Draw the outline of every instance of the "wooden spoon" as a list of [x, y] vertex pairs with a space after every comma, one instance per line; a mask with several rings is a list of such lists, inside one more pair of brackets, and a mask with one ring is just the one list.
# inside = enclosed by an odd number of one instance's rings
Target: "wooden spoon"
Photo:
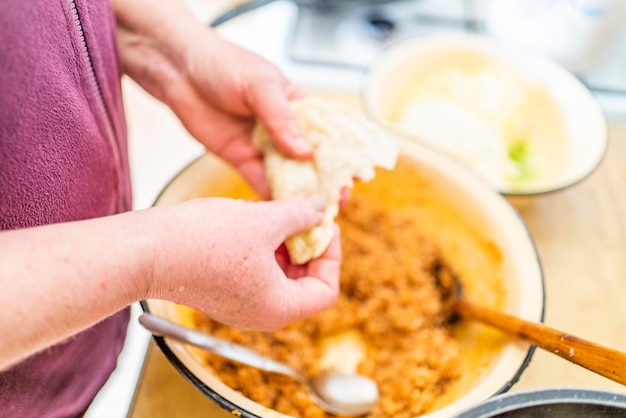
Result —
[[493, 310], [476, 305], [462, 296], [462, 286], [458, 278], [444, 264], [437, 264], [434, 273], [442, 292], [443, 300], [452, 318], [457, 317], [481, 322], [518, 337], [584, 368], [617, 382], [626, 385], [626, 353], [594, 343], [544, 325], [525, 320]]

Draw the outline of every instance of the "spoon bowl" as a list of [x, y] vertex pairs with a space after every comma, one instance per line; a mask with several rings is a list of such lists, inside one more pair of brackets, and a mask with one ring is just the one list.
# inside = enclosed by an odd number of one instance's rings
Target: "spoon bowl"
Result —
[[215, 354], [237, 362], [269, 372], [285, 375], [293, 378], [307, 387], [309, 393], [316, 404], [327, 412], [348, 417], [365, 415], [375, 406], [379, 398], [378, 387], [374, 381], [364, 376], [356, 374], [348, 374], [330, 370], [311, 378], [306, 377], [294, 369], [284, 364], [263, 356], [247, 348], [180, 325], [160, 317], [144, 312], [139, 318], [141, 325], [155, 335], [166, 337], [207, 350]]

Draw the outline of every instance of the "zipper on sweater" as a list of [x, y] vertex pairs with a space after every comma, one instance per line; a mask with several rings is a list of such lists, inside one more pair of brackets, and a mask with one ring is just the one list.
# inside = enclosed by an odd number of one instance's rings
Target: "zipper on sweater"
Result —
[[69, 0], [74, 22], [78, 33], [83, 56], [85, 60], [90, 81], [95, 91], [97, 97], [98, 105], [104, 116], [107, 131], [106, 134], [114, 156], [116, 168], [118, 189], [118, 210], [123, 206], [122, 198], [123, 194], [122, 187], [122, 172], [121, 174], [122, 162], [119, 147], [110, 114], [103, 96], [100, 84], [96, 76], [94, 67], [87, 42], [77, 5], [75, 0]]

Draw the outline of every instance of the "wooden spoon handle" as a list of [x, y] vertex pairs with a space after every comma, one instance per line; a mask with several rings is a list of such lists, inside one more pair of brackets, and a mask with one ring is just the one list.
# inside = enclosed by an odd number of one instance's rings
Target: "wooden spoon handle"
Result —
[[619, 383], [626, 385], [626, 353], [621, 352], [601, 345], [578, 338], [574, 336], [546, 326], [542, 324], [535, 323], [485, 308], [477, 306], [463, 299], [457, 301], [457, 310], [460, 315], [468, 319], [474, 319], [526, 340], [571, 362]]

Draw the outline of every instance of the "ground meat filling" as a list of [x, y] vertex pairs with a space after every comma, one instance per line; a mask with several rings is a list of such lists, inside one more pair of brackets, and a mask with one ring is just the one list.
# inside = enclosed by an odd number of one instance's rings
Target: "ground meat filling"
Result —
[[[341, 333], [357, 331], [364, 343], [365, 356], [358, 366], [358, 372], [377, 381], [381, 394], [380, 404], [367, 416], [374, 418], [382, 417], [407, 418], [426, 413], [459, 374], [460, 346], [450, 333], [448, 317], [443, 307], [440, 290], [434, 274], [446, 264], [438, 248], [420, 236], [420, 226], [410, 207], [389, 209], [381, 202], [366, 201], [356, 193], [337, 219], [342, 231], [343, 260], [341, 279], [341, 294], [336, 305], [313, 318], [293, 324], [276, 333], [242, 332], [219, 324], [195, 313], [194, 322], [197, 327], [218, 337], [239, 343], [277, 360], [282, 361], [310, 376], [319, 373], [321, 367], [318, 360], [323, 357], [325, 345], [321, 342]], [[310, 399], [305, 388], [290, 378], [263, 372], [231, 362], [205, 352], [202, 359], [229, 386], [264, 406], [292, 416], [309, 418], [330, 416], [317, 407]]]

